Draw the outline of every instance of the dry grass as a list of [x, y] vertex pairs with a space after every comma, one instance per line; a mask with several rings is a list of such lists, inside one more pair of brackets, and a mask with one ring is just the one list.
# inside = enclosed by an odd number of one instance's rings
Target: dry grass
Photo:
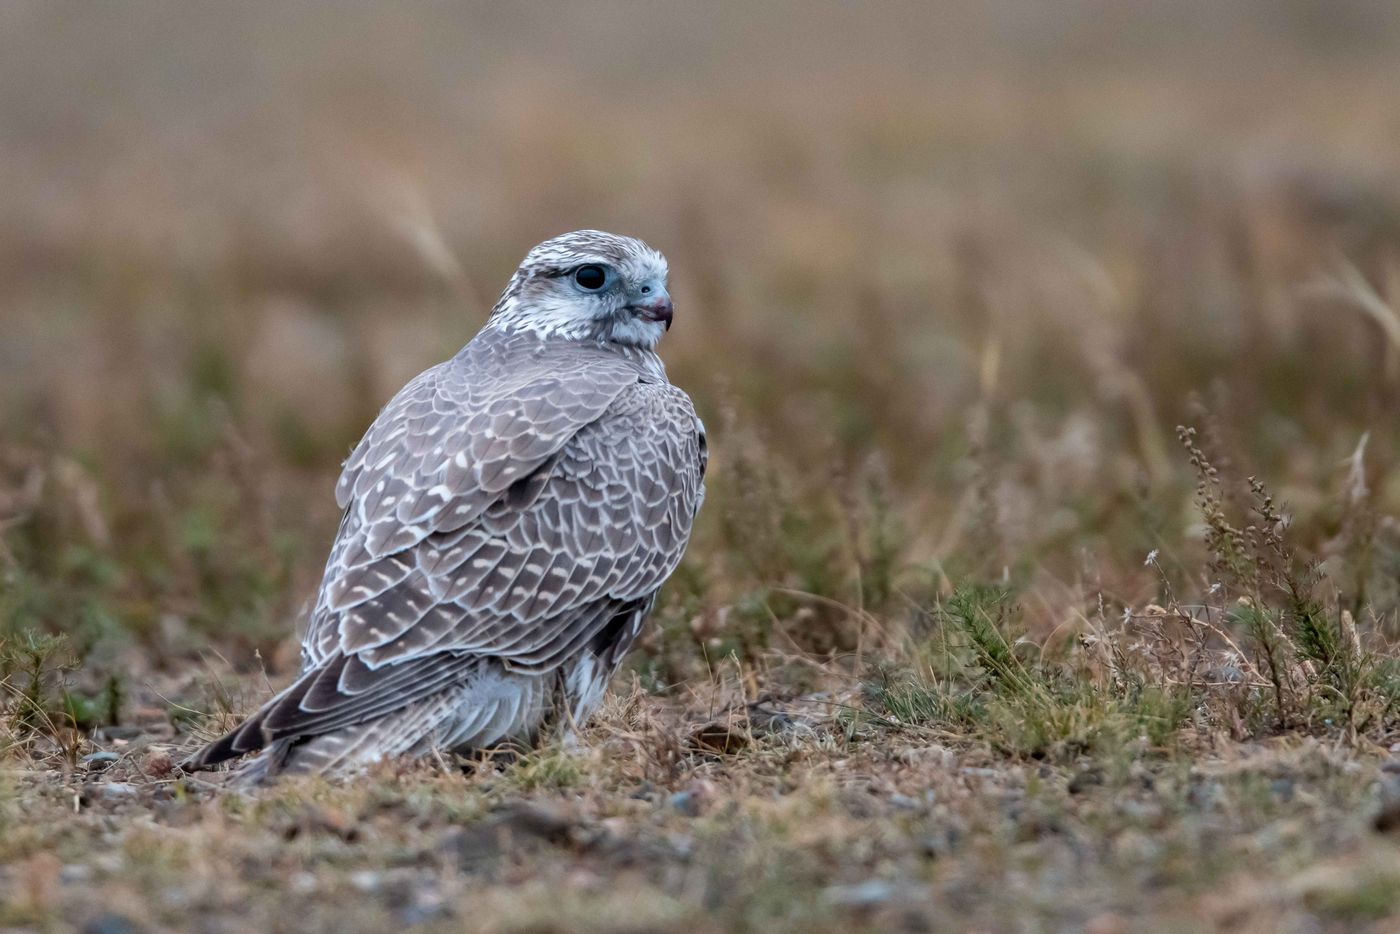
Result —
[[[240, 5], [190, 18], [158, 4], [76, 14], [35, 2], [0, 15], [0, 705], [0, 927], [41, 930], [209, 929], [762, 930], [1388, 930], [1400, 916], [1400, 715], [1400, 290], [1399, 19], [1384, 2], [1038, 4], [997, 0], [976, 6], [749, 4], [507, 8]], [[545, 236], [586, 224], [640, 234], [670, 255], [679, 316], [663, 354], [711, 428], [711, 491], [694, 544], [585, 745], [461, 768], [393, 765], [355, 784], [287, 783], [254, 800], [171, 771], [170, 758], [254, 706], [296, 667], [294, 624], [337, 522], [331, 489], [338, 462], [390, 392], [470, 337], [524, 249]]]

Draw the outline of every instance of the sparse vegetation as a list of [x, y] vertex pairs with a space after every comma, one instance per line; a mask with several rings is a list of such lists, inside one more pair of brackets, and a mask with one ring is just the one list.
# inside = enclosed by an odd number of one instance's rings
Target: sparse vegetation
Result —
[[[747, 5], [512, 8], [210, 8], [199, 25], [141, 5], [123, 11], [22, 5], [0, 12], [0, 388], [0, 927], [27, 930], [335, 929], [630, 930], [1392, 930], [1400, 907], [1400, 157], [1395, 146], [1400, 19], [1386, 3], [1115, 4], [1113, 14], [1002, 1], [950, 8]], [[582, 224], [642, 235], [671, 256], [678, 318], [662, 352], [711, 429], [710, 491], [695, 542], [605, 708], [580, 742], [459, 762], [389, 763], [358, 782], [288, 781], [250, 798], [173, 767], [183, 751], [234, 723], [296, 670], [294, 627], [338, 518], [331, 491], [339, 461], [394, 388], [468, 339], [527, 245]]]

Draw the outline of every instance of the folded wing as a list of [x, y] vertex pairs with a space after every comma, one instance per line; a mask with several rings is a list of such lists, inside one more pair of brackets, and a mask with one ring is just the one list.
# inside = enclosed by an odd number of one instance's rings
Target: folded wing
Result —
[[289, 689], [200, 758], [203, 765], [286, 738], [314, 735], [372, 718], [432, 695], [489, 658], [512, 672], [543, 672], [560, 664], [648, 602], [681, 559], [702, 494], [703, 432], [686, 395], [626, 357], [587, 345], [546, 343], [527, 336], [472, 342], [459, 356], [413, 381], [387, 406], [348, 460], [336, 491], [345, 511], [304, 643], [305, 673]]

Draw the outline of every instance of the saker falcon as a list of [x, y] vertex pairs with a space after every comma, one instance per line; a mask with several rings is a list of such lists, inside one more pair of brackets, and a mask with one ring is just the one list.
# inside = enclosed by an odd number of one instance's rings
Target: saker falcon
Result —
[[253, 783], [280, 773], [349, 773], [386, 757], [481, 749], [507, 741], [530, 742], [549, 724], [579, 725], [589, 717], [685, 550], [703, 495], [706, 437], [688, 396], [670, 383], [655, 348], [673, 317], [664, 256], [639, 240], [586, 229], [550, 239], [528, 252], [482, 329], [457, 355], [417, 376], [388, 403], [346, 461], [335, 492], [344, 513], [304, 637], [301, 676], [240, 725], [187, 760], [185, 768], [201, 768], [258, 751], [239, 776]]

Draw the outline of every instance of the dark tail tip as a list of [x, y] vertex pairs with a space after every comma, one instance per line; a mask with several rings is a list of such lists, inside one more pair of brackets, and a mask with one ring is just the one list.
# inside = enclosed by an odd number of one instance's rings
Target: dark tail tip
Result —
[[260, 711], [227, 734], [204, 747], [181, 762], [179, 767], [186, 771], [197, 771], [211, 768], [220, 763], [263, 748], [264, 742], [261, 723], [264, 713]]

